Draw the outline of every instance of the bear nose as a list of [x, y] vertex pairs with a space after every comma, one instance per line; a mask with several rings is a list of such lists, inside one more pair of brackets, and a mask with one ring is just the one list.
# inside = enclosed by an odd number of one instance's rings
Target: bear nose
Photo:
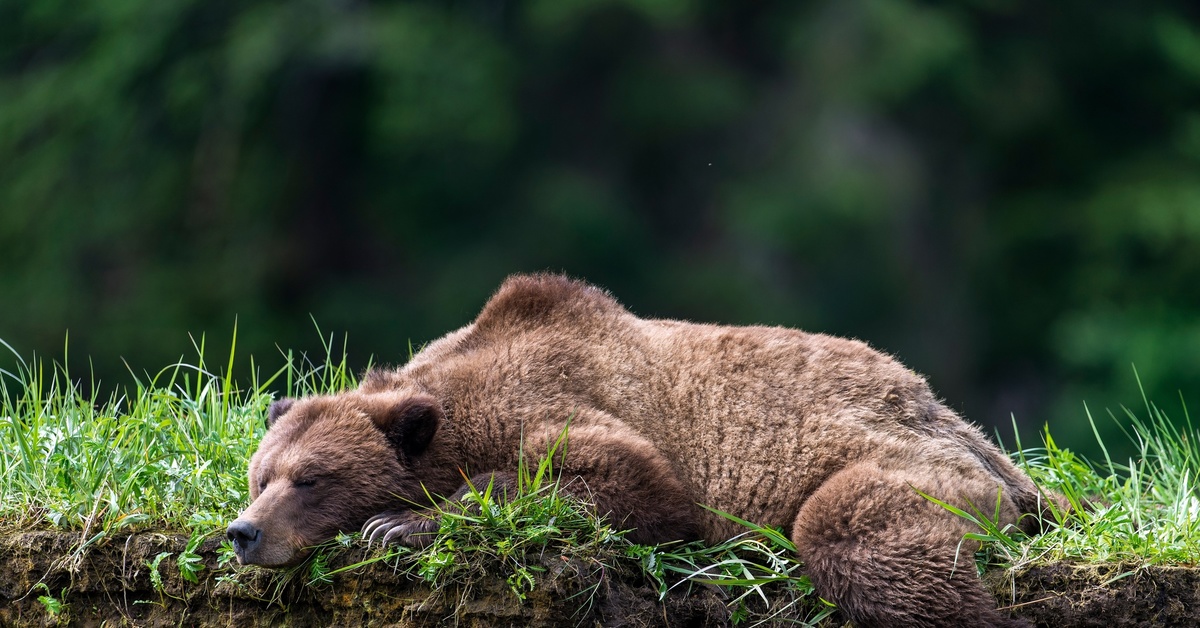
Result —
[[232, 542], [235, 551], [242, 559], [257, 546], [261, 538], [261, 531], [248, 521], [239, 519], [234, 521], [227, 529], [227, 537]]

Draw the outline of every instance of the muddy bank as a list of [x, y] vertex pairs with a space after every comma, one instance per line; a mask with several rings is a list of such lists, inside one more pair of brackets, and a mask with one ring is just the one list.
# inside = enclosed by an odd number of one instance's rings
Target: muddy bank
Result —
[[[362, 625], [495, 627], [500, 626], [566, 627], [585, 626], [645, 627], [656, 626], [688, 627], [729, 626], [732, 620], [725, 599], [713, 587], [674, 590], [663, 602], [633, 564], [572, 561], [550, 554], [537, 560], [537, 584], [524, 601], [517, 598], [502, 577], [486, 577], [438, 591], [382, 562], [332, 576], [330, 582], [311, 584], [307, 569], [283, 581], [275, 571], [252, 569], [239, 571], [219, 565], [218, 540], [213, 538], [196, 549], [200, 568], [193, 583], [183, 577], [176, 561], [188, 543], [185, 534], [145, 532], [103, 540], [81, 553], [75, 550], [82, 538], [78, 533], [33, 531], [0, 534], [0, 626], [178, 626], [297, 626]], [[1056, 564], [1013, 573], [993, 572], [984, 577], [1001, 605], [1041, 626], [1200, 626], [1200, 570], [1180, 568], [1124, 569], [1118, 566], [1084, 567]], [[367, 559], [364, 549], [352, 548], [330, 560], [328, 571]], [[156, 557], [169, 552], [153, 570]], [[795, 612], [779, 619], [797, 619]]]
[[[331, 582], [308, 585], [309, 573], [300, 573], [283, 583], [275, 571], [245, 569], [233, 579], [233, 568], [218, 566], [218, 539], [209, 540], [196, 550], [204, 566], [194, 583], [184, 579], [175, 561], [189, 540], [185, 535], [147, 532], [111, 539], [81, 554], [71, 552], [80, 542], [80, 534], [39, 531], [0, 535], [0, 626], [102, 625], [173, 626], [290, 626], [373, 625], [428, 626], [444, 624], [468, 627], [517, 626], [716, 626], [728, 624], [730, 611], [714, 589], [696, 588], [690, 594], [670, 595], [663, 603], [634, 569], [567, 561], [560, 556], [541, 557], [537, 585], [522, 603], [502, 578], [484, 578], [439, 592], [381, 562], [331, 577]], [[362, 561], [367, 553], [354, 547], [331, 560], [329, 570]], [[59, 613], [52, 613], [38, 596], [48, 596], [63, 604]], [[150, 567], [162, 552], [171, 552], [153, 571]]]

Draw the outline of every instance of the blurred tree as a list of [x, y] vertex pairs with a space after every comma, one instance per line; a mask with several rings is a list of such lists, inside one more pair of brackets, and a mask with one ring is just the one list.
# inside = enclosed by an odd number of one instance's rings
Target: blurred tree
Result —
[[951, 404], [982, 423], [1051, 421], [1061, 430], [1085, 430], [1082, 399], [1096, 408], [1137, 402], [1134, 361], [1151, 398], [1172, 408], [1176, 389], [1193, 394], [1200, 367], [1200, 8], [1189, 2], [1124, 3], [882, 0], [723, 2], [691, 0], [474, 0], [442, 2], [115, 0], [93, 5], [0, 1], [0, 336], [22, 351], [56, 355], [68, 328], [72, 355], [94, 355], [97, 376], [120, 381], [123, 356], [139, 372], [188, 353], [187, 331], [224, 341], [239, 316], [239, 345], [268, 363], [275, 346], [316, 348], [309, 313], [328, 330], [349, 331], [355, 360], [402, 361], [409, 338], [419, 344], [469, 320], [505, 274], [560, 269], [605, 285], [640, 314], [739, 323], [783, 324], [863, 338], [923, 371]]

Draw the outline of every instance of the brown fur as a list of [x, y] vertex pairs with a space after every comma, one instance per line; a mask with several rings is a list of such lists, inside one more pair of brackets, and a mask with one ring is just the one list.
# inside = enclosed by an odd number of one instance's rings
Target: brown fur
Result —
[[283, 402], [272, 413], [273, 424], [251, 462], [252, 504], [239, 521], [239, 558], [263, 565], [295, 561], [304, 547], [367, 522], [367, 535], [417, 545], [436, 524], [422, 517], [428, 493], [456, 498], [463, 491], [462, 468], [478, 482], [496, 481], [503, 490], [511, 484], [523, 436], [526, 450], [543, 451], [572, 417], [565, 475], [571, 484], [640, 543], [695, 538], [718, 541], [738, 532], [736, 526], [697, 507], [699, 503], [789, 531], [820, 594], [838, 604], [856, 624], [882, 626], [1006, 625], [1014, 622], [999, 613], [973, 573], [973, 546], [959, 543], [970, 526], [917, 494], [915, 488], [965, 508], [971, 503], [990, 513], [1000, 495], [1002, 524], [1039, 510], [1039, 490], [977, 430], [940, 403], [920, 376], [861, 342], [773, 327], [732, 327], [636, 318], [601, 290], [557, 275], [510, 277], [471, 324], [430, 344], [401, 369], [369, 371], [358, 390], [339, 395]]

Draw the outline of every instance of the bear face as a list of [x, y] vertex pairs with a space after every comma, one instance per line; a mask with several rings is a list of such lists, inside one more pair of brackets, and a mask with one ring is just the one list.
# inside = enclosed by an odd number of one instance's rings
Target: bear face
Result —
[[307, 555], [308, 548], [335, 536], [339, 531], [358, 529], [371, 515], [428, 501], [423, 485], [413, 468], [428, 448], [444, 416], [438, 401], [426, 395], [383, 394], [369, 395], [350, 393], [338, 396], [276, 401], [268, 413], [268, 430], [249, 465], [250, 505], [227, 530], [240, 563], [275, 567], [294, 564]]

